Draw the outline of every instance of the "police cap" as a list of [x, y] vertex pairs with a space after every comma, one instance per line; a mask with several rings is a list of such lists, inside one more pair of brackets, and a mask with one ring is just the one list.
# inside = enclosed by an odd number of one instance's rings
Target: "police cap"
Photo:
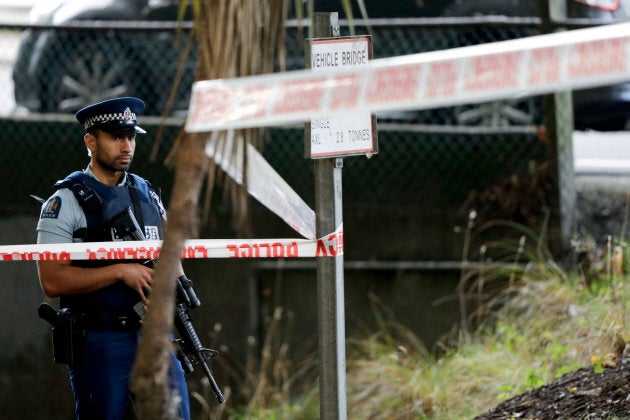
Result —
[[134, 97], [119, 97], [96, 103], [83, 108], [76, 112], [75, 116], [78, 121], [83, 124], [86, 131], [97, 128], [112, 133], [132, 132], [141, 133], [146, 133], [146, 131], [137, 125], [136, 115], [140, 113], [145, 107], [144, 101]]

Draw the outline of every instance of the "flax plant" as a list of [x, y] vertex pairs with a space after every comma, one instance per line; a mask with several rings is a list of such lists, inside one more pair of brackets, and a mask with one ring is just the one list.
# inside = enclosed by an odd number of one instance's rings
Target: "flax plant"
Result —
[[[170, 341], [175, 303], [175, 284], [180, 253], [185, 240], [198, 236], [199, 216], [197, 212], [204, 176], [207, 180], [206, 202], [211, 198], [218, 166], [206, 154], [207, 142], [214, 141], [215, 150], [225, 151], [227, 140], [231, 139], [236, 143], [258, 143], [261, 132], [255, 128], [228, 132], [190, 135], [182, 132], [177, 140], [169, 157], [169, 162], [175, 162], [175, 181], [168, 211], [169, 223], [155, 275], [150, 310], [145, 322], [132, 375], [131, 386], [137, 397], [137, 406], [142, 418], [161, 419], [177, 419], [176, 404], [180, 396], [172, 394], [169, 388], [167, 366], [172, 345]], [[275, 54], [284, 47], [284, 23], [287, 11], [284, 0], [268, 0], [264, 2], [244, 0], [193, 0], [191, 4], [195, 25], [194, 34], [198, 50], [198, 64], [195, 80], [241, 77], [268, 72], [274, 70]], [[240, 235], [251, 235], [247, 197], [247, 178], [243, 173], [243, 188], [237, 188], [234, 183], [229, 183], [238, 227]], [[236, 153], [241, 149], [244, 170], [247, 164], [246, 147], [231, 147]], [[181, 1], [180, 16], [184, 15], [189, 2]]]
[[[287, 15], [287, 0], [248, 1], [244, 0], [191, 0], [193, 14], [195, 39], [198, 55], [196, 74], [195, 80], [224, 79], [257, 75], [285, 69], [285, 34], [284, 25]], [[214, 151], [209, 158], [202, 218], [206, 221], [212, 206], [212, 198], [215, 185], [219, 183], [223, 185], [225, 193], [232, 205], [236, 228], [238, 236], [251, 237], [252, 229], [249, 212], [249, 202], [247, 192], [247, 143], [260, 150], [264, 133], [261, 128], [246, 128], [226, 131], [217, 131], [204, 135], [206, 141], [214, 147], [205, 149]], [[215, 159], [221, 156], [227, 156], [227, 160], [231, 162], [242, 160], [242, 186], [223, 174]], [[181, 147], [182, 133], [167, 158], [167, 163], [171, 163]], [[188, 2], [183, 1], [180, 5], [180, 17], [184, 16]]]
[[[137, 407], [142, 418], [161, 419], [177, 419], [176, 407], [179, 396], [171, 393], [168, 385], [167, 368], [172, 344], [169, 336], [173, 328], [173, 315], [175, 304], [175, 287], [181, 250], [185, 241], [198, 235], [200, 216], [197, 211], [204, 180], [207, 184], [203, 218], [208, 218], [215, 183], [222, 180], [231, 200], [238, 236], [252, 237], [247, 190], [247, 143], [260, 148], [262, 131], [257, 128], [243, 129], [191, 135], [181, 132], [166, 162], [175, 165], [175, 181], [168, 211], [169, 221], [154, 279], [151, 300], [151, 308], [145, 321], [131, 378], [131, 387], [137, 397]], [[284, 23], [288, 14], [286, 0], [253, 1], [249, 0], [191, 0], [180, 2], [180, 18], [186, 15], [187, 8], [191, 6], [194, 23], [194, 39], [198, 55], [195, 80], [221, 79], [248, 76], [271, 72], [284, 66]], [[242, 187], [222, 175], [214, 159], [220, 154], [233, 161], [238, 159], [243, 162]], [[207, 156], [209, 142], [213, 145], [214, 156]], [[190, 50], [185, 49], [183, 62]]]

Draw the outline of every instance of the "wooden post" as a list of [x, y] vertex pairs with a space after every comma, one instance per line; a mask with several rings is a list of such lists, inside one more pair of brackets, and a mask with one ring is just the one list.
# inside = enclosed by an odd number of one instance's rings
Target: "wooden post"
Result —
[[[343, 253], [336, 256], [317, 259], [318, 324], [320, 419], [347, 419], [346, 388], [345, 323]], [[343, 224], [342, 205], [342, 176], [343, 158], [338, 158], [314, 159], [315, 191], [316, 232], [318, 239], [335, 231]], [[338, 13], [314, 13], [313, 18], [314, 38], [340, 36], [338, 20]], [[310, 67], [310, 57], [306, 57], [308, 63]], [[307, 134], [311, 125], [307, 123]], [[309, 141], [309, 136], [305, 136], [305, 141]]]
[[[545, 119], [544, 123], [550, 146], [550, 158], [553, 170], [552, 175], [553, 187], [549, 223], [549, 236], [548, 245], [553, 255], [557, 258], [565, 257], [569, 249], [575, 216], [576, 191], [574, 175], [572, 138], [574, 126], [572, 92], [568, 90], [551, 93], [543, 96], [543, 108]], [[543, 32], [550, 33], [555, 31], [553, 21], [566, 18], [566, 3], [555, 0], [546, 0], [541, 2], [541, 8], [540, 12], [543, 23]]]

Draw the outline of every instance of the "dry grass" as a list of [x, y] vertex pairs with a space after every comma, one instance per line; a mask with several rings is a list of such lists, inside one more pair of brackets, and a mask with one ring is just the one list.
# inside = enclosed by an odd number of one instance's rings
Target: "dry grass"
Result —
[[[480, 269], [465, 273], [461, 293], [485, 296], [484, 304], [470, 311], [476, 326], [474, 330], [460, 329], [456, 337], [445, 337], [444, 353], [437, 356], [427, 354], [412, 333], [398, 326], [386, 333], [382, 331], [372, 337], [352, 341], [357, 350], [348, 358], [348, 378], [349, 418], [446, 419], [472, 418], [511, 396], [550, 382], [564, 373], [589, 365], [597, 358], [624, 351], [629, 335], [627, 329], [629, 319], [623, 303], [630, 295], [622, 286], [628, 280], [627, 276], [607, 270], [587, 283], [580, 274], [569, 275], [541, 249], [539, 241], [533, 241], [530, 248], [522, 236], [513, 246], [511, 257], [499, 264], [495, 261]], [[505, 251], [507, 243], [501, 241], [500, 245]], [[602, 264], [613, 264], [615, 259]]]
[[[569, 275], [540, 248], [540, 243], [527, 236], [514, 241], [511, 257], [506, 251], [502, 261], [490, 261], [481, 268], [463, 273], [461, 294], [484, 295], [484, 302], [467, 315], [475, 320], [464, 324], [475, 328], [460, 329], [453, 335], [444, 338], [440, 354], [430, 354], [415, 333], [384, 315], [390, 313], [373, 297], [376, 318], [380, 329], [370, 335], [347, 340], [347, 398], [349, 419], [454, 419], [471, 418], [490, 409], [502, 400], [552, 381], [563, 374], [591, 364], [593, 360], [624, 351], [630, 336], [627, 329], [629, 318], [623, 302], [630, 297], [630, 289], [622, 287], [629, 279], [623, 272], [606, 269], [614, 260], [604, 261], [600, 273], [590, 273], [588, 283], [582, 271]], [[282, 360], [282, 352], [273, 350], [274, 357], [262, 363], [259, 373], [250, 377], [247, 387], [252, 389], [250, 404], [229, 414], [229, 418], [311, 419], [320, 416], [316, 376], [317, 370], [315, 357], [306, 361], [307, 368]], [[276, 335], [275, 339], [268, 339], [265, 347], [272, 349], [283, 341]], [[507, 242], [496, 242], [505, 251]], [[611, 247], [625, 245], [610, 243]]]

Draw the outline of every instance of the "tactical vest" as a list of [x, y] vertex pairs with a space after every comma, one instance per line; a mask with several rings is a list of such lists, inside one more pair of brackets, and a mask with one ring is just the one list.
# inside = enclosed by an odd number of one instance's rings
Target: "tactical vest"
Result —
[[[112, 233], [108, 223], [113, 217], [129, 207], [135, 216], [146, 239], [162, 239], [162, 207], [159, 198], [148, 181], [131, 173], [127, 173], [127, 182], [122, 186], [111, 187], [80, 171], [76, 171], [54, 185], [56, 189], [67, 188], [72, 191], [85, 214], [87, 227], [74, 232], [72, 236], [87, 242], [113, 241]], [[72, 308], [80, 312], [98, 313], [103, 311], [114, 312], [130, 310], [140, 299], [139, 294], [121, 281], [96, 291], [85, 294], [61, 297], [59, 306]], [[140, 262], [133, 260], [110, 260], [88, 261], [72, 261], [72, 265], [82, 267], [100, 267], [123, 262], [125, 263]], [[156, 227], [147, 232], [146, 227]]]

